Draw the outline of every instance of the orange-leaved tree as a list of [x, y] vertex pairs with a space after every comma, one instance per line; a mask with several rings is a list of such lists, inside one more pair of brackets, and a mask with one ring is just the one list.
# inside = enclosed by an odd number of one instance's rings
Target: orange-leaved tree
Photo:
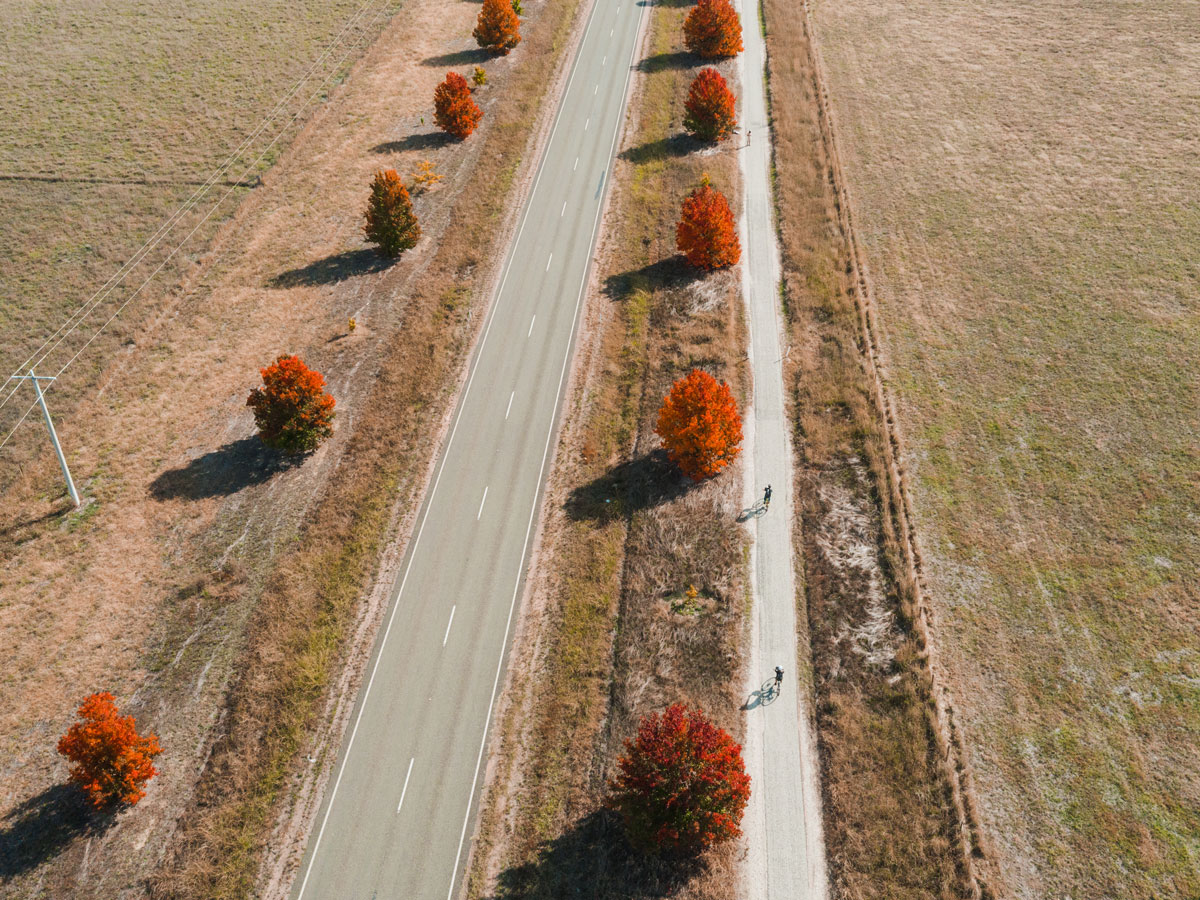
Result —
[[717, 69], [708, 66], [699, 72], [691, 84], [685, 106], [685, 116], [683, 122], [685, 129], [698, 138], [708, 141], [717, 141], [729, 134], [736, 126], [735, 98], [723, 77]]
[[636, 739], [625, 743], [626, 755], [618, 760], [618, 773], [611, 783], [610, 805], [621, 812], [632, 843], [658, 852], [697, 853], [714, 844], [740, 836], [739, 824], [750, 794], [750, 777], [746, 774], [740, 746], [723, 730], [712, 723], [702, 711], [676, 703], [660, 714], [652, 714], [642, 719]]
[[320, 373], [310, 369], [295, 355], [280, 355], [273, 364], [261, 370], [264, 387], [252, 389], [246, 404], [253, 409], [261, 440], [268, 446], [293, 454], [311, 451], [332, 433], [335, 399], [324, 391], [325, 380]]
[[463, 76], [455, 72], [448, 72], [444, 81], [435, 88], [434, 96], [435, 112], [434, 120], [438, 127], [452, 135], [459, 140], [463, 140], [474, 131], [482, 117], [483, 113], [471, 96], [471, 88]]
[[677, 229], [677, 246], [692, 266], [708, 270], [734, 265], [740, 260], [740, 243], [736, 233], [733, 215], [725, 196], [711, 186], [708, 176], [704, 175], [701, 185], [684, 200]]
[[414, 247], [421, 235], [421, 229], [412, 208], [410, 196], [400, 177], [395, 170], [377, 171], [375, 176], [365, 215], [364, 233], [369, 241], [376, 244], [379, 254], [388, 258], [395, 258], [404, 251]]
[[498, 55], [505, 55], [520, 43], [519, 20], [510, 0], [484, 0], [473, 35], [480, 47]]
[[655, 430], [661, 439], [669, 457], [687, 477], [697, 481], [716, 475], [739, 455], [743, 435], [740, 415], [730, 387], [703, 370], [693, 369], [689, 374], [675, 382], [660, 408]]
[[56, 750], [72, 763], [69, 774], [70, 781], [80, 786], [97, 809], [119, 804], [134, 805], [145, 796], [144, 784], [158, 773], [151, 761], [163, 751], [155, 734], [138, 735], [133, 715], [120, 716], [111, 693], [97, 692], [86, 698], [77, 711], [78, 719], [59, 740]]
[[734, 56], [743, 50], [741, 24], [736, 11], [729, 0], [699, 0], [686, 17], [683, 28], [685, 43], [690, 51], [704, 58], [717, 58]]

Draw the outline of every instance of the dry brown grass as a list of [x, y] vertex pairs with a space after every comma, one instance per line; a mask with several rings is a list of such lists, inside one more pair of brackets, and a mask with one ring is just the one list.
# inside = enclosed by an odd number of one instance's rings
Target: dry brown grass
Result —
[[[723, 847], [692, 867], [639, 858], [626, 847], [619, 822], [601, 808], [616, 755], [643, 715], [678, 699], [701, 705], [737, 737], [743, 733], [740, 696], [746, 561], [744, 538], [736, 522], [740, 484], [736, 470], [696, 488], [688, 484], [654, 451], [653, 418], [670, 383], [693, 366], [704, 366], [745, 396], [744, 343], [736, 279], [726, 272], [697, 279], [682, 266], [673, 245], [679, 203], [705, 170], [730, 197], [737, 197], [738, 175], [732, 142], [705, 153], [680, 134], [682, 102], [694, 71], [693, 60], [678, 54], [682, 9], [667, 4], [654, 9], [634, 101], [636, 121], [617, 166], [605, 232], [604, 290], [590, 294], [581, 368], [552, 475], [543, 551], [529, 616], [522, 626], [500, 719], [494, 776], [486, 793], [481, 846], [471, 869], [471, 897], [550, 898], [586, 891], [587, 896], [726, 898], [736, 893], [736, 847]], [[691, 584], [701, 591], [699, 609], [680, 613], [671, 604]]]
[[[52, 459], [30, 467], [6, 494], [1, 611], [8, 701], [0, 726], [7, 762], [0, 772], [2, 814], [4, 892], [22, 896], [39, 883], [56, 896], [115, 896], [138, 884], [167, 857], [155, 890], [175, 896], [242, 896], [250, 890], [281, 786], [295, 773], [291, 752], [307, 739], [316, 700], [341, 660], [345, 625], [367, 614], [357, 601], [390, 526], [412, 509], [483, 306], [491, 260], [498, 259], [514, 184], [572, 20], [575, 4], [528, 3], [523, 50], [490, 67], [489, 85], [479, 94], [489, 117], [469, 144], [444, 147], [418, 125], [450, 51], [456, 60], [467, 45], [477, 7], [413, 0], [231, 222], [198, 276], [106, 374], [104, 393], [62, 422], [89, 506], [67, 515], [44, 486], [56, 483]], [[63, 776], [52, 742], [78, 700], [79, 685], [108, 687], [164, 740], [161, 773], [140, 806], [97, 830], [73, 820], [53, 785]], [[256, 449], [244, 404], [249, 378], [282, 347], [297, 351], [327, 375], [339, 404], [334, 439], [299, 467], [282, 466]], [[387, 164], [406, 172], [428, 157], [447, 175], [447, 183], [416, 201], [427, 239], [400, 262], [382, 269], [361, 243], [361, 206], [372, 170]]]
[[931, 708], [931, 686], [919, 634], [889, 466], [887, 427], [861, 350], [865, 343], [851, 278], [851, 252], [839, 213], [835, 174], [821, 127], [820, 110], [804, 20], [791, 5], [767, 0], [765, 11], [786, 310], [794, 349], [788, 374], [799, 467], [797, 549], [803, 559], [831, 880], [835, 896], [853, 898], [938, 898], [962, 897], [971, 891], [953, 792], [954, 776], [941, 765], [942, 736]]
[[850, 0], [813, 6], [859, 235], [870, 263], [878, 323], [877, 343], [906, 443], [902, 457], [922, 552], [921, 581], [943, 685], [951, 688], [974, 779], [987, 859], [976, 861], [994, 889], [1024, 897], [1194, 897], [1200, 889], [1200, 757], [1193, 751], [1200, 728], [1196, 643], [1200, 614], [1195, 512], [1200, 501], [1196, 440], [1197, 286], [1194, 262], [1200, 223], [1190, 197], [1200, 162], [1198, 81], [1197, 20], [1189, 3], [953, 4]]
[[[51, 404], [65, 418], [92, 392], [112, 355], [141, 333], [181, 279], [194, 272], [197, 259], [256, 182], [276, 160], [397, 9], [395, 0], [373, 0], [359, 16], [364, 0], [293, 4], [228, 0], [202, 6], [180, 0], [143, 4], [119, 0], [73, 0], [47, 8], [6, 0], [0, 3], [0, 54], [5, 115], [0, 120], [0, 373], [5, 378], [114, 274], [244, 141], [248, 142], [231, 167], [167, 236], [50, 356], [40, 370], [51, 373], [64, 364], [161, 264], [165, 266], [53, 388]], [[0, 460], [0, 488], [11, 484], [21, 465], [45, 451], [45, 435], [36, 419], [18, 432]], [[33, 399], [27, 386], [0, 413], [0, 440]], [[304, 75], [306, 79], [264, 132], [253, 132]], [[167, 256], [195, 228], [199, 229], [173, 260]], [[335, 51], [321, 59], [321, 51], [332, 44]], [[214, 216], [202, 225], [201, 218], [215, 207]]]

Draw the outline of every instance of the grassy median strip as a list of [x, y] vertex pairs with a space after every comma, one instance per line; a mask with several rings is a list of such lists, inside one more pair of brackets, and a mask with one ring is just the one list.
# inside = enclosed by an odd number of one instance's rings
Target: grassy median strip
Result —
[[885, 451], [887, 435], [861, 356], [861, 333], [849, 275], [849, 250], [838, 220], [829, 159], [822, 135], [804, 15], [783, 0], [764, 0], [786, 317], [793, 349], [788, 373], [798, 466], [797, 548], [805, 568], [805, 595], [811, 643], [827, 845], [834, 896], [892, 899], [969, 896], [962, 844], [956, 839], [957, 820], [934, 732], [929, 676], [919, 639], [912, 626], [912, 601], [902, 565]]
[[[407, 504], [418, 503], [432, 435], [450, 402], [472, 334], [482, 317], [468, 315], [485, 308], [483, 260], [504, 253], [495, 227], [509, 201], [513, 181], [567, 39], [578, 3], [547, 4], [527, 22], [519, 61], [490, 115], [493, 119], [480, 158], [506, 160], [502, 166], [478, 165], [471, 190], [463, 193], [454, 212], [455, 226], [440, 243], [435, 260], [409, 299], [408, 321], [387, 352], [367, 406], [373, 414], [361, 417], [340, 468], [291, 551], [281, 558], [256, 612], [239, 677], [229, 695], [227, 721], [166, 862], [153, 880], [152, 894], [179, 900], [246, 897], [253, 893], [264, 843], [286, 786], [295, 772], [296, 756], [315, 723], [320, 703], [342, 658], [348, 629], [355, 619], [356, 607], [378, 566], [398, 493]], [[454, 286], [452, 297], [470, 293], [472, 303], [446, 302], [447, 286]]]
[[[745, 599], [745, 542], [737, 523], [740, 482], [736, 469], [698, 487], [687, 486], [659, 453], [652, 427], [659, 406], [672, 382], [697, 365], [730, 382], [745, 400], [744, 337], [737, 280], [731, 271], [695, 278], [677, 254], [674, 238], [680, 203], [706, 172], [727, 197], [739, 197], [735, 137], [710, 150], [681, 134], [682, 104], [699, 61], [682, 52], [681, 24], [686, 9], [669, 3], [653, 7], [647, 47], [632, 102], [637, 127], [617, 163], [606, 227], [603, 292], [591, 298], [580, 354], [586, 361], [570, 404], [551, 482], [543, 553], [529, 621], [514, 653], [514, 671], [498, 735], [495, 776], [487, 792], [480, 845], [471, 868], [470, 897], [512, 898], [641, 896], [646, 891], [672, 890], [675, 897], [728, 898], [735, 890], [734, 847], [710, 853], [699, 867], [678, 867], [632, 855], [615, 816], [602, 808], [615, 757], [642, 715], [678, 700], [700, 705], [736, 737], [742, 734], [740, 683]], [[691, 605], [678, 602], [693, 584], [700, 599]], [[733, 63], [721, 65], [732, 80]]]

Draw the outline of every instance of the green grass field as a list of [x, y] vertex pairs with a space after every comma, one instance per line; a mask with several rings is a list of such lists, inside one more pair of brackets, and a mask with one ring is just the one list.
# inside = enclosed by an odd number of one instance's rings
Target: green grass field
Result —
[[[50, 357], [41, 371], [55, 372], [166, 258], [223, 196], [226, 200], [56, 387], [55, 408], [69, 412], [73, 399], [92, 385], [98, 370], [163, 301], [164, 291], [175, 285], [249, 188], [235, 186], [265, 171], [298, 130], [287, 123], [319, 103], [397, 7], [395, 0], [335, 0], [293, 3], [226, 0], [201, 4], [171, 0], [150, 4], [121, 0], [73, 1], [52, 5], [0, 0], [0, 237], [0, 369], [6, 377], [133, 255], [245, 140], [246, 149], [202, 201]], [[0, 412], [0, 440], [27, 404], [24, 391]], [[40, 448], [43, 436], [27, 428], [4, 453]], [[299, 88], [259, 134], [254, 132], [302, 78]]]
[[1004, 884], [1020, 897], [1195, 897], [1200, 891], [1200, 464], [1200, 212], [1195, 193], [1200, 161], [1200, 20], [1190, 2], [933, 3], [928, 0], [827, 0], [816, 5], [817, 39], [828, 71], [842, 154], [879, 305], [892, 391], [897, 396], [929, 592], [972, 756], [983, 816]]

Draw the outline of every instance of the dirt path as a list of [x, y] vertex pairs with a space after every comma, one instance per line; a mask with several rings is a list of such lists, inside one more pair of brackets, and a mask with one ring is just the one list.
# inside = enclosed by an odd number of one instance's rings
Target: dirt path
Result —
[[[791, 537], [793, 512], [792, 457], [784, 399], [779, 301], [780, 263], [774, 223], [770, 176], [771, 142], [764, 86], [765, 49], [761, 32], [754, 24], [759, 18], [757, 2], [742, 3], [744, 53], [741, 57], [743, 94], [742, 122], [749, 136], [740, 155], [745, 196], [740, 232], [744, 253], [742, 275], [749, 325], [754, 404], [746, 420], [745, 504], [753, 522], [751, 657], [748, 682], [746, 759], [754, 787], [744, 826], [749, 850], [746, 869], [748, 898], [807, 898], [823, 900], [827, 893], [816, 752], [811, 727], [807, 680], [796, 676], [798, 660], [795, 575]], [[781, 691], [770, 684], [775, 665], [786, 670]], [[773, 489], [770, 511], [759, 506], [768, 483]]]

